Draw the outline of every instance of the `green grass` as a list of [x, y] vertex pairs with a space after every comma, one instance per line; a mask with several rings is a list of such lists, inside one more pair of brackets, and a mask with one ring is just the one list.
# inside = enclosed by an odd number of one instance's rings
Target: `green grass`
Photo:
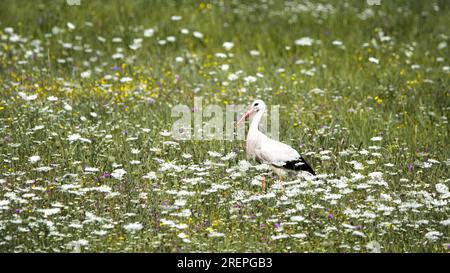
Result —
[[[450, 14], [448, 1], [381, 1], [381, 6], [368, 6], [365, 1], [205, 1], [81, 1], [81, 6], [70, 6], [64, 1], [11, 1], [0, 1], [0, 232], [0, 252], [50, 252], [73, 251], [98, 252], [189, 252], [200, 251], [223, 252], [367, 252], [375, 240], [383, 252], [449, 252], [449, 149], [449, 36]], [[280, 105], [280, 140], [298, 149], [318, 173], [316, 180], [292, 176], [287, 179], [285, 191], [276, 186], [276, 176], [253, 167], [245, 169], [245, 143], [241, 141], [177, 141], [160, 133], [172, 127], [171, 107], [181, 103], [192, 107], [195, 96], [203, 98], [203, 105], [248, 104], [259, 97], [269, 105]], [[266, 196], [258, 184], [263, 174], [268, 174], [269, 188]], [[308, 36], [314, 41], [312, 46], [297, 46], [294, 41]], [[213, 156], [209, 151], [236, 155], [227, 161]], [[140, 223], [143, 229], [132, 233], [124, 228], [131, 223]], [[109, 176], [116, 168], [127, 171], [121, 180]], [[135, 51], [128, 46], [137, 38], [143, 38], [141, 47]], [[67, 140], [72, 134], [78, 134], [90, 142]], [[243, 77], [261, 75], [254, 83], [246, 84]], [[142, 37], [147, 28], [155, 29], [154, 37]], [[176, 36], [176, 42], [157, 43], [169, 36]], [[227, 41], [235, 44], [229, 52], [221, 46]], [[229, 80], [228, 75], [242, 71], [237, 80]], [[124, 58], [113, 58], [119, 47]], [[41, 159], [33, 163], [28, 158], [37, 154]], [[303, 220], [291, 222], [291, 216], [303, 216]], [[202, 32], [203, 38], [194, 38], [193, 31]], [[89, 78], [80, 77], [84, 71], [92, 71]], [[25, 40], [17, 40], [8, 27]], [[217, 53], [229, 54], [228, 58], [218, 58]], [[170, 19], [175, 15], [183, 17], [178, 22]], [[252, 56], [249, 50], [257, 50], [260, 56]], [[120, 82], [123, 77], [131, 77], [131, 82]], [[87, 167], [97, 168], [91, 173], [84, 172]], [[220, 69], [223, 64], [229, 64], [227, 72]], [[37, 93], [36, 100], [23, 99]], [[153, 171], [155, 178], [142, 178]], [[39, 171], [38, 167], [50, 167], [49, 171]], [[341, 40], [344, 48], [332, 43]], [[68, 21], [76, 26], [72, 31], [68, 26]], [[113, 37], [120, 37], [123, 41], [113, 42]], [[370, 62], [368, 58], [376, 58], [380, 63]], [[370, 140], [377, 136], [383, 137], [381, 141]]]

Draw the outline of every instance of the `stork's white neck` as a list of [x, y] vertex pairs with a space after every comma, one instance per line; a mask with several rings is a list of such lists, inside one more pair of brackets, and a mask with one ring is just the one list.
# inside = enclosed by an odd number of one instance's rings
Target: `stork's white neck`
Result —
[[265, 111], [265, 109], [262, 109], [258, 111], [253, 118], [251, 123], [250, 126], [249, 131], [249, 135], [252, 134], [253, 134], [259, 131], [259, 124], [263, 115]]

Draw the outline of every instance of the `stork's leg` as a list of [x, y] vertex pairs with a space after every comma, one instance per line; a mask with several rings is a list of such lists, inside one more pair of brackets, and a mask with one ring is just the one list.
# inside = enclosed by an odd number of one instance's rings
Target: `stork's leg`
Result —
[[280, 174], [279, 178], [283, 191], [284, 189], [284, 187], [283, 178]]
[[266, 178], [264, 175], [262, 178], [262, 191], [265, 192], [266, 192]]

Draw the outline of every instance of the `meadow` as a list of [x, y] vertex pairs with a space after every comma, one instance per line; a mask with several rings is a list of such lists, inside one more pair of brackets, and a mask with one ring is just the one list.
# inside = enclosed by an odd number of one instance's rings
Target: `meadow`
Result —
[[[0, 252], [450, 252], [450, 138], [449, 134], [450, 86], [449, 42], [450, 6], [448, 1], [379, 1], [317, 1], [225, 1], [221, 0], [207, 1], [89, 1], [1, 0], [0, 10]], [[248, 105], [255, 99], [263, 99], [267, 105], [280, 105], [280, 140], [296, 148], [315, 169], [317, 177], [301, 174], [287, 177], [283, 188], [267, 167], [247, 158], [244, 140], [177, 140], [172, 137], [171, 107], [180, 103], [193, 107], [194, 97], [203, 97], [203, 104], [230, 105]], [[268, 187], [265, 193], [261, 187], [262, 175], [267, 176]]]

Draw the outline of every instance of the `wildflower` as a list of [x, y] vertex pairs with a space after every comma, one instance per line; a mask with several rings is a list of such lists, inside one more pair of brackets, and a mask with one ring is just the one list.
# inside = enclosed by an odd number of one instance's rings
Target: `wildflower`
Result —
[[123, 54], [118, 52], [118, 53], [113, 54], [112, 57], [114, 59], [120, 59], [124, 58], [124, 55]]
[[226, 49], [224, 50], [228, 50], [228, 51], [232, 49], [234, 47], [234, 43], [230, 42], [226, 42], [222, 44], [224, 45], [222, 46]]
[[38, 96], [37, 95], [37, 94], [28, 95], [24, 94], [26, 93], [20, 92], [17, 94], [23, 99], [27, 101], [31, 101], [36, 100]]
[[69, 29], [70, 30], [74, 30], [76, 27], [73, 23], [69, 22], [68, 21], [67, 26]]
[[443, 234], [441, 232], [435, 231], [431, 231], [427, 233], [426, 232], [425, 237], [426, 239], [433, 242], [438, 240]]
[[58, 98], [54, 96], [49, 96], [47, 99], [47, 100], [52, 102], [57, 101], [58, 101]]
[[228, 75], [228, 80], [231, 81], [237, 80], [239, 77], [239, 76], [233, 73], [232, 73]]
[[153, 180], [157, 178], [157, 177], [155, 172], [151, 172], [147, 173], [147, 174], [143, 176], [143, 178]]
[[447, 194], [449, 193], [449, 189], [448, 186], [442, 183], [437, 183], [435, 186], [437, 192], [441, 194]]
[[193, 34], [194, 37], [199, 39], [203, 39], [204, 35], [200, 32], [198, 31], [194, 31]]
[[192, 155], [187, 153], [183, 153], [182, 156], [184, 159], [191, 159], [192, 157]]
[[111, 174], [112, 177], [119, 180], [123, 179], [123, 177], [126, 173], [126, 171], [122, 169], [118, 169], [114, 170]]
[[36, 155], [29, 157], [29, 162], [31, 163], [35, 163], [41, 160], [41, 157], [39, 155]]
[[105, 193], [111, 193], [112, 191], [112, 190], [109, 186], [103, 185], [102, 186], [91, 188], [91, 190], [100, 192]]
[[52, 167], [47, 166], [44, 166], [40, 167], [33, 169], [39, 172], [47, 172], [53, 169], [52, 168]]
[[69, 135], [67, 139], [72, 143], [76, 141], [79, 141], [88, 143], [92, 143], [92, 141], [88, 139], [84, 138], [82, 138], [80, 134], [76, 133], [74, 134]]
[[86, 70], [86, 71], [81, 72], [80, 76], [82, 77], [80, 78], [89, 78], [91, 76], [91, 72], [90, 70]]
[[372, 63], [377, 64], [379, 64], [379, 60], [373, 57], [369, 57], [369, 61]]
[[224, 237], [225, 235], [226, 234], [214, 231], [212, 231], [207, 235], [210, 237]]
[[72, 106], [68, 105], [70, 104], [65, 103], [64, 104], [63, 108], [67, 111], [72, 111]]
[[124, 225], [124, 229], [128, 232], [134, 233], [135, 232], [140, 231], [143, 227], [144, 226], [140, 223], [136, 222], [135, 223], [131, 223], [126, 225]]
[[273, 240], [277, 240], [289, 238], [289, 235], [285, 234], [281, 234], [279, 235], [275, 235], [271, 236], [272, 241]]
[[214, 55], [218, 58], [223, 58], [221, 59], [227, 58], [227, 55], [223, 53], [217, 53]]
[[155, 29], [150, 28], [145, 30], [144, 31], [144, 37], [151, 37], [153, 36], [155, 31], [153, 30]]
[[58, 214], [59, 213], [61, 209], [59, 208], [51, 208], [47, 209], [39, 209], [36, 211], [41, 212], [45, 215], [43, 216], [46, 217], [56, 214]]
[[240, 160], [238, 164], [239, 164], [239, 170], [243, 172], [247, 171], [251, 166], [251, 165], [248, 161], [244, 160]]
[[295, 234], [292, 234], [291, 237], [298, 239], [303, 239], [307, 237], [307, 235], [303, 233], [299, 233]]
[[81, 240], [73, 241], [72, 241], [67, 244], [67, 248], [73, 248], [73, 251], [76, 252], [80, 252], [80, 248], [81, 246], [85, 246], [89, 245], [89, 243], [88, 241], [84, 239], [79, 239]]
[[367, 175], [370, 177], [370, 178], [375, 180], [376, 179], [382, 179], [383, 173], [381, 172], [372, 172]]
[[370, 253], [380, 253], [381, 251], [381, 245], [376, 241], [370, 241], [366, 246], [366, 247]]
[[214, 151], [208, 151], [208, 155], [212, 157], [221, 157], [223, 156], [219, 153]]
[[260, 54], [260, 52], [256, 50], [250, 50], [250, 52], [249, 52], [251, 56], [259, 56]]
[[383, 101], [379, 96], [375, 96], [374, 99], [377, 104], [381, 104]]
[[248, 77], [244, 77], [245, 86], [246, 85], [250, 85], [248, 84], [253, 83], [257, 81], [257, 78], [253, 76], [246, 76]]
[[228, 64], [224, 64], [221, 66], [221, 70], [223, 71], [227, 71], [229, 69], [229, 65]]
[[108, 232], [104, 230], [97, 230], [99, 231], [94, 231], [93, 234], [99, 236], [105, 236]]
[[131, 77], [122, 77], [120, 80], [121, 83], [125, 83], [130, 82], [133, 80]]
[[313, 44], [314, 40], [312, 38], [308, 37], [305, 37], [301, 38], [295, 41], [295, 45], [300, 46], [311, 46]]
[[9, 200], [0, 200], [0, 210], [4, 210], [9, 209], [8, 204], [9, 206], [10, 202]]
[[414, 168], [413, 164], [408, 164], [408, 168], [407, 166], [409, 172], [411, 172], [415, 169]]
[[171, 133], [166, 130], [162, 131], [164, 132], [160, 132], [160, 135], [166, 137], [171, 135]]
[[302, 216], [292, 216], [290, 219], [290, 221], [296, 222], [300, 222], [304, 221], [305, 218]]
[[381, 141], [382, 139], [382, 137], [378, 136], [377, 137], [373, 137], [369, 140], [376, 142], [374, 141]]
[[93, 172], [97, 172], [100, 170], [98, 168], [92, 167], [86, 167], [85, 170], [85, 172], [91, 173]]
[[223, 157], [222, 156], [221, 160], [226, 161], [227, 161], [236, 157], [238, 155], [234, 152], [231, 152], [229, 153]]
[[184, 199], [177, 199], [174, 204], [175, 206], [182, 207], [186, 205], [187, 201]]
[[350, 161], [352, 162], [348, 162], [346, 163], [352, 164], [354, 169], [357, 170], [362, 170], [364, 169], [363, 165], [359, 162], [355, 161]]
[[367, 236], [363, 233], [363, 232], [355, 230], [355, 231], [352, 232], [352, 235], [355, 236], [359, 237], [363, 237], [363, 238]]

